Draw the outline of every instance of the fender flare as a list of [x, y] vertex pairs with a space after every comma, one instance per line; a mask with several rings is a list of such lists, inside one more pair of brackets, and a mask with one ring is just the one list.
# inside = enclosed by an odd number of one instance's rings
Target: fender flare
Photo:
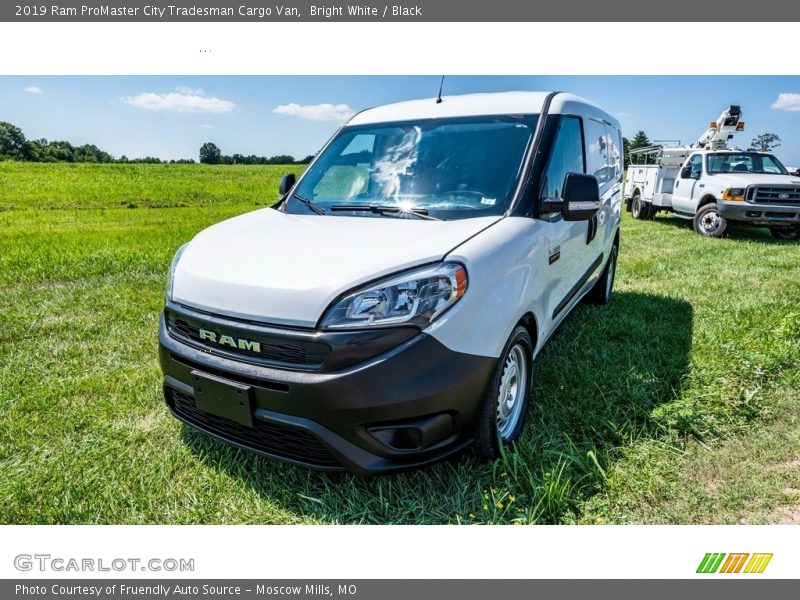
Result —
[[708, 204], [715, 203], [719, 200], [711, 194], [706, 194], [699, 201], [697, 206], [697, 210], [704, 206]]

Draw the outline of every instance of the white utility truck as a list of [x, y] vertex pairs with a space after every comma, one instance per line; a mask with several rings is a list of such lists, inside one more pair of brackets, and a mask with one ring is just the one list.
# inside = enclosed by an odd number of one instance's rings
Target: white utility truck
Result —
[[744, 130], [740, 106], [729, 106], [698, 140], [689, 146], [660, 144], [632, 150], [623, 193], [627, 209], [636, 219], [651, 219], [659, 210], [670, 211], [677, 217], [693, 220], [694, 229], [698, 234], [709, 237], [721, 237], [726, 233], [729, 221], [767, 227], [776, 239], [800, 239], [800, 176], [791, 174], [775, 156], [766, 152], [748, 151], [727, 147], [735, 133]]

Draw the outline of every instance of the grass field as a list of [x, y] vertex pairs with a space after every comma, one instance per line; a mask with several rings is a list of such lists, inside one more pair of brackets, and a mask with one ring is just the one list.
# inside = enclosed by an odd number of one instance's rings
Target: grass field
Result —
[[798, 523], [800, 515], [800, 245], [774, 242], [764, 230], [740, 230], [724, 240], [700, 239], [686, 223], [662, 216], [649, 223], [624, 219], [616, 294], [608, 307], [579, 306], [549, 343], [536, 363], [533, 403], [525, 433], [515, 452], [496, 464], [481, 463], [468, 454], [423, 471], [366, 479], [343, 474], [327, 475], [256, 457], [195, 433], [170, 417], [161, 397], [157, 350], [157, 325], [167, 267], [174, 250], [206, 226], [274, 199], [282, 167], [0, 165], [0, 495], [0, 523]]
[[0, 199], [0, 210], [17, 209], [160, 208], [234, 204], [261, 205], [273, 203], [277, 198], [278, 184], [281, 176], [288, 172], [301, 173], [304, 167], [300, 165], [278, 166], [237, 165], [127, 164], [56, 164], [0, 162], [0, 180], [3, 190]]

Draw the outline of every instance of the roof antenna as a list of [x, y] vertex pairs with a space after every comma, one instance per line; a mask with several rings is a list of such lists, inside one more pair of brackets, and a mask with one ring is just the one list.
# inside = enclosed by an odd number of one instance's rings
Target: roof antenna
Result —
[[444, 80], [445, 76], [443, 75], [441, 79], [440, 86], [438, 94], [436, 101], [436, 105], [442, 103], [442, 93]]

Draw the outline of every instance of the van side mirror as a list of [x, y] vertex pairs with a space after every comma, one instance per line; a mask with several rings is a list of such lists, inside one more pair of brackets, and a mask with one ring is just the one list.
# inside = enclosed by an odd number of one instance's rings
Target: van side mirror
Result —
[[292, 188], [294, 186], [296, 181], [296, 177], [294, 173], [289, 173], [282, 176], [279, 186], [279, 192], [280, 196], [286, 195]]
[[597, 178], [591, 175], [571, 172], [565, 175], [562, 193], [562, 201], [560, 211], [565, 221], [580, 221], [589, 220], [594, 217], [600, 206], [599, 184]]

